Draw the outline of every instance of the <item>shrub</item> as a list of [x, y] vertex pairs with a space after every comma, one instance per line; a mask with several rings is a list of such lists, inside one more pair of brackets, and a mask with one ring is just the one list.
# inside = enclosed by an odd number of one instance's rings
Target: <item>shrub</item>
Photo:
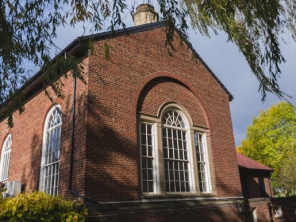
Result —
[[0, 221], [9, 221], [13, 222], [30, 221], [38, 221], [50, 222], [63, 221], [68, 222], [85, 221], [85, 217], [87, 216], [87, 210], [84, 204], [80, 203], [76, 201], [70, 201], [66, 200], [59, 196], [51, 196], [45, 193], [39, 192], [36, 191], [30, 194], [19, 194], [14, 198], [10, 198], [6, 199], [1, 203], [0, 201]]

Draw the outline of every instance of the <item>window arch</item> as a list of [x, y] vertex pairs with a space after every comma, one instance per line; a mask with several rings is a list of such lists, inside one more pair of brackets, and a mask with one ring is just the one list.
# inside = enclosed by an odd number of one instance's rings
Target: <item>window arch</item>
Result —
[[54, 196], [58, 195], [59, 176], [60, 162], [60, 149], [61, 135], [62, 117], [62, 113], [60, 105], [54, 105], [48, 113], [46, 119], [44, 129], [43, 143], [42, 154], [41, 166], [40, 181], [40, 191], [43, 191], [49, 194]]
[[0, 182], [7, 184], [9, 171], [10, 157], [12, 145], [12, 141], [11, 134], [9, 134], [6, 138], [3, 145], [2, 150], [1, 158], [0, 173]]
[[187, 148], [189, 147], [188, 129], [185, 118], [182, 113], [178, 110], [167, 110], [162, 117], [162, 144], [164, 160], [165, 182], [165, 192], [191, 192], [190, 185], [190, 155], [187, 153], [191, 151]]
[[141, 189], [143, 195], [181, 195], [186, 194], [195, 195], [214, 194], [212, 188], [210, 162], [210, 158], [208, 154], [207, 137], [209, 130], [203, 127], [194, 126], [192, 121], [190, 115], [185, 108], [177, 104], [170, 103], [162, 107], [158, 113], [159, 117], [154, 117], [143, 114], [139, 114], [139, 132], [140, 154], [140, 169]]

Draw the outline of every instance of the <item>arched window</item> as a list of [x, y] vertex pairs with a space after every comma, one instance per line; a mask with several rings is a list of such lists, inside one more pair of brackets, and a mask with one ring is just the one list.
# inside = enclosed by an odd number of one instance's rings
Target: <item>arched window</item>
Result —
[[162, 121], [162, 135], [164, 159], [165, 181], [165, 188], [166, 192], [190, 192], [190, 183], [189, 174], [190, 162], [188, 152], [188, 129], [186, 126], [184, 118], [180, 111], [174, 110], [168, 110], [163, 114]]
[[12, 144], [11, 134], [9, 134], [6, 138], [2, 148], [1, 160], [0, 171], [0, 182], [7, 184], [9, 169], [10, 160], [10, 156], [11, 152]]
[[208, 154], [207, 137], [209, 130], [203, 127], [194, 126], [190, 116], [186, 109], [177, 104], [170, 104], [161, 109], [158, 117], [154, 117], [143, 114], [139, 114], [139, 130], [141, 182], [141, 190], [143, 195], [182, 195], [190, 193], [190, 195], [200, 195], [214, 193], [211, 182], [210, 158]]
[[61, 109], [59, 105], [55, 105], [49, 112], [46, 118], [44, 130], [43, 144], [42, 155], [41, 167], [40, 180], [40, 190], [54, 196], [58, 195], [59, 176], [60, 162], [60, 146], [61, 136], [62, 116]]

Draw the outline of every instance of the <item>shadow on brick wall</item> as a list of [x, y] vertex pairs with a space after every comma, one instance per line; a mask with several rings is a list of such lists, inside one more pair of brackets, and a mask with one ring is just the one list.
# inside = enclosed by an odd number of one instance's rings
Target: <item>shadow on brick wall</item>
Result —
[[[215, 197], [205, 197], [198, 200], [177, 200], [161, 199], [147, 202], [141, 201], [139, 186], [139, 170], [138, 165], [139, 155], [137, 143], [137, 139], [136, 118], [127, 110], [122, 109], [122, 113], [116, 113], [115, 109], [110, 109], [105, 106], [93, 96], [89, 96], [87, 107], [77, 104], [77, 115], [84, 113], [86, 108], [88, 110], [86, 132], [86, 150], [85, 163], [86, 167], [85, 176], [85, 196], [99, 203], [95, 204], [86, 201], [89, 209], [89, 216], [88, 221], [196, 221], [242, 221], [242, 215], [238, 213], [237, 206], [237, 200], [220, 200]], [[216, 181], [222, 189], [230, 190], [228, 186], [221, 181]], [[128, 121], [126, 116], [130, 116], [130, 125], [122, 125]], [[237, 193], [241, 196], [240, 190], [231, 193]], [[125, 204], [124, 201], [134, 201]], [[122, 203], [109, 203], [120, 201]], [[79, 149], [76, 144], [75, 150]], [[77, 181], [77, 175], [74, 175]], [[76, 132], [76, 136], [80, 135]]]

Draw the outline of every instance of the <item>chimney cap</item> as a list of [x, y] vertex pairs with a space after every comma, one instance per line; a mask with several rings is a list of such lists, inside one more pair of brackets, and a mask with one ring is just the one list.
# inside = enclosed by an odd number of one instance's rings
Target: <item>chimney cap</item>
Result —
[[153, 6], [149, 4], [140, 4], [140, 5], [136, 7], [136, 11], [139, 10], [151, 9], [154, 10], [154, 6]]
[[135, 25], [148, 24], [146, 23], [157, 22], [158, 20], [158, 13], [156, 12], [155, 11], [153, 6], [149, 4], [140, 4], [136, 9], [136, 11], [133, 15], [132, 13], [133, 20], [135, 24]]

